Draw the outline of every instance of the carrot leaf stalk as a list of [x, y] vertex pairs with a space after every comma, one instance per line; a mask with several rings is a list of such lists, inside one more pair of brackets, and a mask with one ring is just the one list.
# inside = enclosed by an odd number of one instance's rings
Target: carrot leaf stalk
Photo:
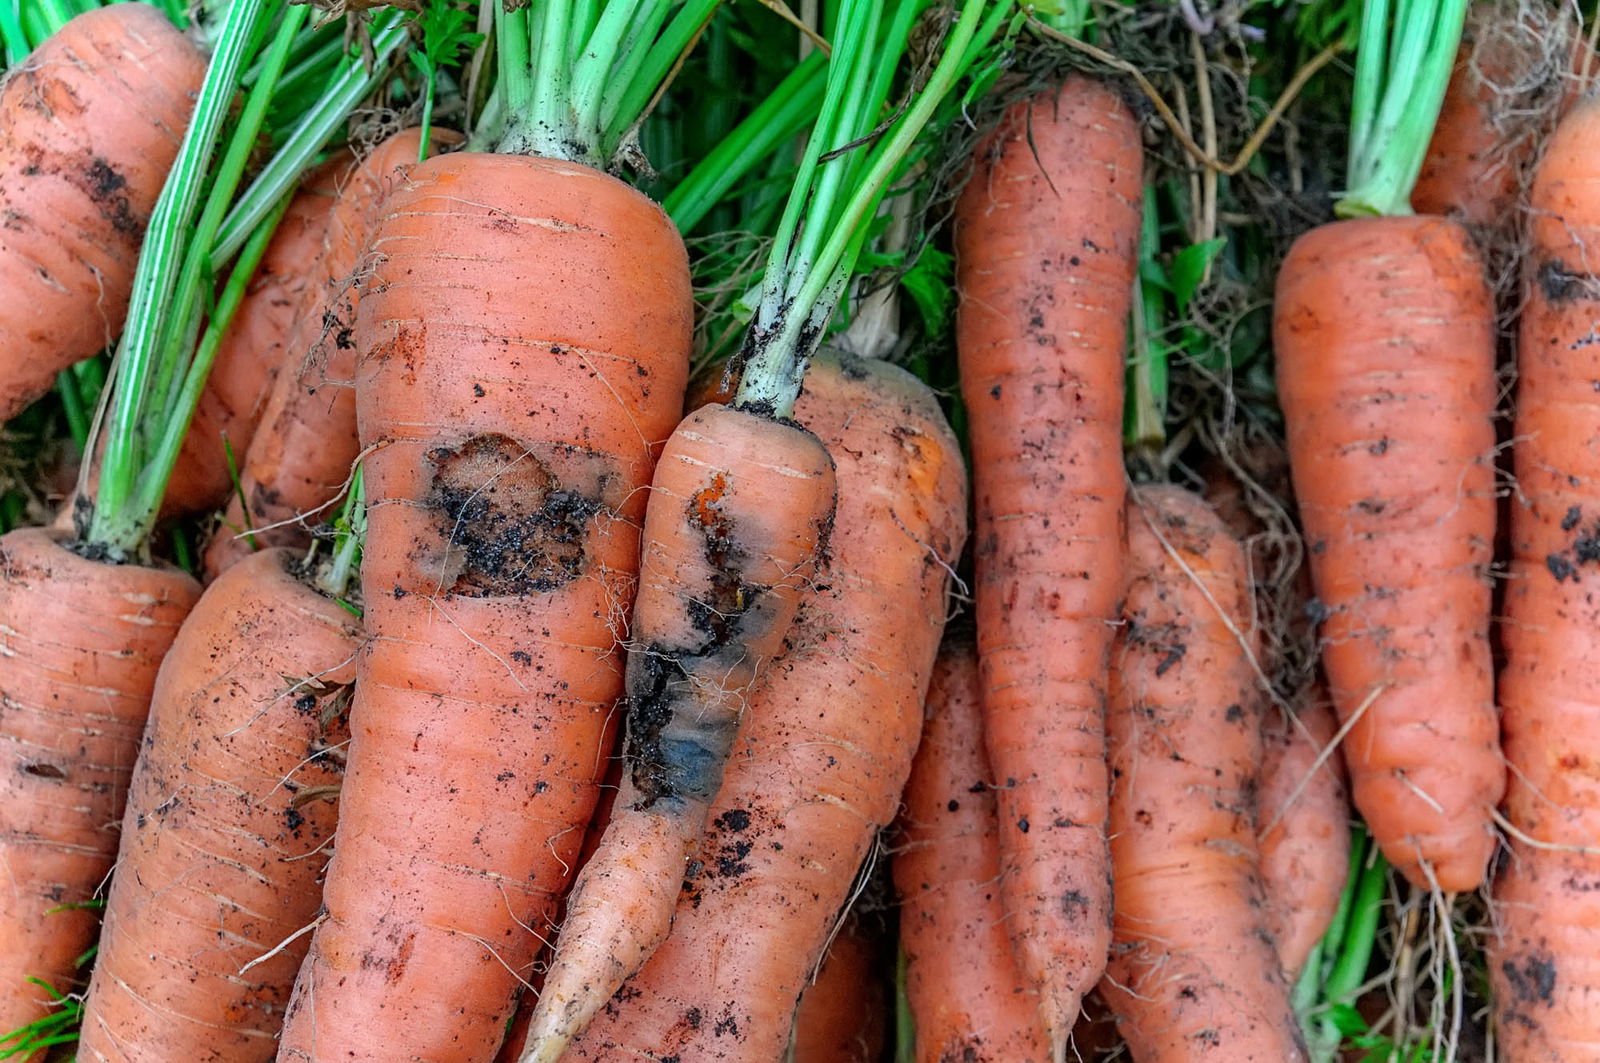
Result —
[[[784, 419], [792, 413], [806, 366], [822, 338], [868, 235], [867, 225], [917, 137], [976, 54], [973, 47], [986, 5], [976, 0], [964, 1], [940, 60], [919, 93], [882, 136], [873, 135], [892, 86], [893, 74], [922, 4], [905, 0], [892, 8], [887, 34], [880, 37], [881, 4], [848, 2], [841, 9], [824, 102], [771, 251], [757, 310], [740, 356], [743, 372], [734, 405]], [[870, 150], [858, 150], [871, 140]]]
[[[228, 7], [192, 120], [151, 220], [139, 262], [127, 324], [113, 365], [114, 385], [105, 416], [106, 445], [96, 502], [86, 520], [80, 515], [79, 536], [109, 559], [124, 560], [144, 551], [187, 428], [211, 364], [301, 170], [368, 87], [372, 73], [357, 74], [359, 61], [333, 82], [318, 108], [310, 112], [237, 202], [235, 198], [309, 9], [275, 0], [244, 0]], [[236, 118], [229, 123], [230, 112], [257, 44], [262, 58]], [[226, 225], [244, 207], [250, 220], [236, 246], [224, 249]], [[231, 259], [234, 263], [220, 292], [211, 291], [212, 279]]]
[[1411, 214], [1410, 195], [1428, 148], [1450, 76], [1465, 19], [1467, 0], [1365, 0], [1362, 10], [1352, 103], [1347, 190], [1334, 208], [1340, 217]]
[[350, 582], [358, 574], [366, 527], [365, 494], [361, 464], [357, 464], [354, 468], [348, 494], [334, 525], [335, 530], [332, 556], [325, 569], [316, 580], [316, 588], [356, 616], [362, 615], [360, 609], [348, 601]]
[[1139, 248], [1139, 280], [1134, 286], [1124, 425], [1124, 440], [1128, 451], [1142, 461], [1159, 452], [1166, 442], [1165, 423], [1169, 371], [1167, 346], [1163, 339], [1166, 323], [1169, 285], [1158, 259], [1160, 251], [1160, 219], [1155, 190], [1148, 187], [1144, 198]]
[[1332, 924], [1310, 959], [1294, 992], [1294, 1006], [1304, 1025], [1310, 1058], [1314, 1063], [1330, 1063], [1337, 1059], [1345, 1028], [1354, 1012], [1355, 998], [1366, 977], [1382, 916], [1389, 865], [1363, 828], [1357, 826], [1353, 831], [1349, 877]]

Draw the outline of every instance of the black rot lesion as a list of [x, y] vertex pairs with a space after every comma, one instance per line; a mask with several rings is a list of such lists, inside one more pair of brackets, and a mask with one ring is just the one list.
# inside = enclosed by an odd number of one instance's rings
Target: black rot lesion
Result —
[[1600, 292], [1597, 288], [1594, 275], [1587, 272], [1573, 270], [1557, 259], [1547, 259], [1537, 269], [1537, 280], [1538, 286], [1545, 299], [1553, 303], [1569, 302], [1584, 298], [1595, 298]]
[[1593, 519], [1585, 527], [1581, 505], [1572, 505], [1565, 513], [1559, 525], [1562, 532], [1573, 535], [1568, 549], [1547, 554], [1545, 561], [1546, 568], [1557, 582], [1579, 582], [1581, 578], [1580, 567], [1600, 562], [1600, 518]]

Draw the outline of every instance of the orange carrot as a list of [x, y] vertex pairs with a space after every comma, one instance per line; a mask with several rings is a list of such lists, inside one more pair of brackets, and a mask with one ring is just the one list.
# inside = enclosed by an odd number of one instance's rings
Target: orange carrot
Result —
[[98, 8], [74, 18], [8, 74], [0, 88], [0, 402], [0, 421], [8, 420], [52, 386], [57, 372], [100, 351], [118, 337], [126, 311], [142, 234], [174, 159], [205, 70], [205, 59], [157, 8], [139, 2]]
[[49, 994], [25, 980], [38, 977], [59, 993], [74, 991], [76, 958], [92, 944], [98, 920], [91, 910], [70, 907], [90, 901], [114, 863], [121, 815], [158, 668], [183, 619], [199, 596], [199, 584], [177, 569], [100, 563], [70, 550], [60, 534], [28, 528], [0, 536], [0, 742], [0, 866], [6, 869], [5, 903], [0, 906], [0, 1032], [10, 1032], [45, 1015]]
[[881, 1063], [887, 1040], [890, 973], [884, 969], [882, 939], [872, 918], [851, 911], [829, 947], [814, 981], [803, 991], [796, 1015], [794, 1035], [787, 1063]]
[[915, 1059], [922, 1063], [967, 1059], [1015, 1063], [1043, 1063], [1050, 1050], [1040, 1019], [1037, 989], [1026, 984], [1014, 958], [1000, 903], [997, 805], [984, 746], [980, 686], [975, 648], [968, 637], [948, 636], [930, 685], [923, 735], [906, 793], [893, 870], [900, 906], [900, 941], [905, 960], [905, 989], [915, 1032]]
[[628, 764], [609, 824], [594, 856], [582, 869], [569, 897], [560, 939], [530, 1032], [531, 1059], [554, 1062], [573, 1036], [667, 937], [688, 862], [698, 844], [746, 703], [760, 668], [778, 653], [793, 621], [801, 587], [815, 575], [813, 563], [834, 517], [834, 465], [820, 441], [803, 429], [731, 406], [711, 404], [690, 415], [672, 434], [658, 463], [645, 522], [640, 587], [633, 609], [627, 670]]
[[388, 200], [373, 237], [374, 259], [355, 322], [358, 409], [368, 502], [368, 533], [361, 575], [371, 647], [361, 658], [338, 840], [325, 891], [326, 912], [298, 981], [279, 1058], [338, 1060], [382, 1044], [385, 1056], [443, 1061], [492, 1059], [554, 900], [565, 890], [605, 763], [601, 740], [623, 680], [617, 643], [638, 568], [639, 529], [656, 452], [679, 419], [691, 337], [692, 303], [684, 244], [658, 207], [623, 182], [588, 167], [534, 157], [456, 153], [419, 163]]
[[1336, 709], [1349, 730], [1344, 746], [1355, 802], [1389, 860], [1419, 887], [1456, 891], [1480, 885], [1494, 844], [1489, 817], [1504, 788], [1487, 632], [1490, 609], [1489, 564], [1495, 525], [1492, 458], [1495, 387], [1493, 304], [1469, 236], [1460, 224], [1440, 218], [1392, 216], [1339, 221], [1308, 232], [1292, 247], [1278, 277], [1274, 327], [1279, 395], [1287, 426], [1287, 444], [1322, 622], [1322, 658]]
[[163, 509], [168, 515], [201, 513], [223, 505], [234, 482], [227, 460], [230, 448], [236, 464], [242, 464], [286, 354], [286, 345], [305, 310], [302, 301], [314, 281], [306, 263], [317, 262], [324, 252], [333, 205], [355, 161], [349, 151], [341, 151], [306, 176], [268, 246], [208, 374], [164, 498]]
[[770, 666], [752, 696], [690, 881], [677, 906], [671, 935], [574, 1043], [566, 1062], [677, 1056], [681, 1063], [779, 1060], [789, 1042], [795, 1009], [877, 831], [893, 818], [920, 731], [921, 710], [945, 617], [948, 570], [964, 543], [964, 476], [959, 449], [930, 391], [900, 369], [847, 357], [837, 362], [819, 357], [806, 376], [795, 419], [820, 437], [836, 459], [839, 501], [826, 581], [806, 589], [787, 651]]
[[285, 550], [258, 553], [209, 587], [182, 626], [157, 679], [148, 730], [129, 794], [118, 861], [76, 1054], [80, 1061], [271, 1061], [293, 980], [308, 943], [301, 935], [320, 905], [320, 879], [332, 837], [344, 714], [361, 629], [355, 617], [295, 574], [300, 562]]
[[1535, 5], [1475, 3], [1468, 10], [1466, 28], [1431, 142], [1410, 198], [1418, 213], [1450, 215], [1474, 227], [1503, 228], [1520, 218], [1519, 202], [1529, 168], [1552, 115], [1551, 100], [1562, 111], [1576, 101], [1577, 80], [1574, 72], [1591, 53], [1573, 29], [1573, 19]]
[[[1349, 812], [1339, 753], [1333, 746], [1338, 723], [1326, 699], [1314, 697], [1302, 703], [1292, 720], [1276, 712], [1263, 731], [1264, 747], [1258, 802], [1258, 835], [1263, 883], [1269, 904], [1273, 936], [1284, 972], [1292, 979], [1297, 977], [1315, 945], [1326, 933], [1336, 913], [1349, 869]], [[1325, 689], [1318, 683], [1311, 689], [1325, 698]]]
[[1110, 817], [1116, 900], [1113, 950], [1101, 990], [1135, 1059], [1147, 1063], [1205, 1058], [1283, 1063], [1307, 1058], [1269, 929], [1256, 843], [1255, 786], [1260, 765], [1259, 696], [1253, 662], [1258, 640], [1249, 599], [1249, 573], [1241, 547], [1201, 498], [1176, 487], [1144, 487], [1130, 494], [1126, 599], [1113, 669], [1107, 731], [1113, 784]]
[[[360, 449], [356, 433], [356, 399], [352, 385], [357, 354], [351, 331], [360, 288], [356, 285], [383, 202], [417, 160], [421, 130], [415, 127], [390, 137], [343, 174], [321, 254], [316, 257], [295, 313], [295, 324], [284, 340], [283, 367], [273, 385], [248, 450], [241, 457], [238, 487], [206, 552], [205, 567], [209, 579], [262, 545], [305, 546], [310, 542], [309, 528], [330, 516], [327, 508], [341, 493]], [[445, 130], [431, 130], [430, 144], [439, 148], [459, 142], [459, 136]]]
[[1597, 784], [1594, 725], [1600, 718], [1600, 679], [1594, 668], [1596, 631], [1600, 629], [1600, 566], [1600, 468], [1594, 442], [1600, 434], [1600, 396], [1591, 337], [1600, 313], [1600, 280], [1591, 257], [1595, 239], [1600, 239], [1600, 212], [1591, 193], [1600, 128], [1600, 103], [1587, 100], [1563, 119], [1537, 168], [1532, 189], [1528, 291], [1519, 341], [1514, 460], [1516, 481], [1511, 518], [1513, 552], [1502, 629], [1506, 659], [1501, 678], [1506, 757], [1512, 769], [1506, 803], [1510, 852], [1493, 892], [1496, 935], [1488, 948], [1500, 1050], [1513, 1063], [1600, 1058], [1600, 1015], [1593, 1006], [1600, 982], [1594, 960], [1600, 940], [1600, 788]]
[[1021, 971], [1040, 991], [1041, 1013], [1056, 1059], [1061, 1059], [1083, 994], [1099, 980], [1109, 945], [1110, 893], [1105, 831], [1107, 786], [1103, 732], [1106, 671], [1121, 580], [1123, 347], [1137, 257], [1142, 187], [1140, 137], [1132, 116], [1113, 89], [1074, 75], [1055, 93], [1016, 104], [997, 133], [978, 148], [976, 170], [956, 209], [956, 276], [962, 299], [958, 328], [962, 391], [970, 420], [976, 496], [976, 614], [989, 756], [999, 790], [1002, 899]]

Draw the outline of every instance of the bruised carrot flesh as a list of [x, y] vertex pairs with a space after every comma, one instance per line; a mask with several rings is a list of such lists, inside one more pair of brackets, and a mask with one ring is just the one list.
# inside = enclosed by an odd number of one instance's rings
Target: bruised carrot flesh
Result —
[[344, 718], [360, 635], [360, 621], [296, 575], [297, 560], [285, 549], [256, 554], [210, 586], [184, 622], [157, 678], [146, 737], [129, 792], [116, 874], [112, 880], [77, 1052], [79, 1061], [271, 1061], [294, 978], [309, 942], [300, 932], [315, 918], [321, 897], [321, 876], [333, 836], [340, 760], [347, 735]]
[[297, 985], [279, 1055], [282, 1060], [369, 1058], [377, 1045], [385, 1059], [491, 1060], [501, 1042], [519, 978], [526, 979], [556, 898], [565, 891], [608, 755], [601, 743], [622, 688], [621, 640], [638, 570], [640, 527], [657, 449], [680, 420], [691, 343], [692, 299], [683, 242], [660, 209], [632, 188], [595, 170], [540, 158], [457, 153], [420, 163], [390, 197], [373, 241], [376, 254], [356, 319], [358, 409], [369, 516], [362, 579], [369, 646], [360, 660], [339, 833], [325, 888], [326, 912]]
[[231, 449], [236, 467], [243, 463], [264, 408], [286, 356], [286, 343], [295, 332], [307, 289], [316, 282], [306, 264], [317, 262], [323, 254], [334, 202], [355, 160], [349, 151], [342, 151], [307, 175], [280, 222], [219, 347], [181, 448], [162, 504], [166, 515], [197, 514], [222, 506], [234, 484], [227, 457]]
[[73, 961], [93, 943], [98, 916], [86, 909], [52, 910], [91, 901], [115, 861], [119, 823], [159, 667], [182, 621], [199, 596], [199, 584], [180, 570], [100, 563], [68, 549], [60, 535], [41, 529], [24, 529], [0, 537], [0, 825], [0, 1031], [10, 1032], [45, 1015], [49, 994], [25, 980], [36, 976], [63, 993], [73, 991], [77, 975]]
[[1016, 962], [1005, 926], [998, 889], [999, 867], [997, 804], [983, 741], [981, 690], [975, 648], [968, 637], [950, 636], [940, 654], [929, 691], [923, 735], [906, 793], [891, 866], [900, 906], [900, 942], [905, 961], [905, 990], [915, 1033], [914, 1059], [921, 1063], [970, 1060], [974, 1063], [1045, 1063], [1051, 1049], [1041, 1023], [1036, 988], [1026, 984]]
[[1103, 731], [1105, 676], [1121, 580], [1123, 348], [1137, 258], [1142, 162], [1138, 125], [1110, 87], [1074, 75], [1056, 93], [1013, 105], [996, 134], [978, 148], [975, 171], [955, 210], [955, 253], [961, 301], [957, 332], [963, 398], [969, 416], [976, 506], [974, 590], [988, 752], [999, 790], [1002, 902], [1022, 973], [1040, 988], [1043, 1020], [1060, 1059], [1084, 993], [1099, 979], [1109, 944], [1109, 866], [1104, 832], [1107, 787]]
[[736, 408], [712, 403], [687, 416], [668, 439], [655, 472], [645, 519], [639, 591], [634, 601], [626, 676], [627, 764], [616, 806], [596, 852], [577, 876], [523, 1058], [555, 1063], [564, 1047], [666, 938], [688, 866], [719, 788], [744, 705], [762, 667], [780, 651], [794, 618], [800, 591], [812, 577], [834, 515], [835, 483], [832, 459], [818, 438], [803, 429]]
[[139, 2], [97, 8], [74, 18], [7, 74], [0, 88], [0, 282], [0, 421], [8, 420], [51, 387], [58, 372], [112, 344], [122, 329], [144, 229], [175, 157], [205, 71], [205, 59], [157, 8]]
[[1500, 683], [1510, 784], [1506, 802], [1510, 852], [1492, 892], [1497, 933], [1488, 944], [1497, 1020], [1496, 1037], [1505, 1059], [1518, 1063], [1600, 1059], [1600, 965], [1600, 788], [1594, 732], [1600, 717], [1600, 677], [1594, 669], [1600, 617], [1600, 401], [1593, 382], [1600, 375], [1591, 338], [1600, 313], [1600, 278], [1591, 260], [1600, 232], [1600, 209], [1592, 193], [1597, 177], [1595, 146], [1600, 140], [1600, 105], [1586, 101], [1564, 119], [1546, 147], [1532, 183], [1528, 298], [1522, 313], [1518, 360], [1511, 536], [1513, 551], [1501, 629], [1505, 655]]
[[1256, 840], [1255, 789], [1261, 764], [1260, 701], [1253, 661], [1260, 635], [1252, 625], [1248, 569], [1243, 549], [1203, 499], [1178, 487], [1137, 488], [1129, 495], [1127, 593], [1113, 666], [1107, 728], [1112, 781], [1110, 818], [1115, 887], [1114, 945], [1100, 993], [1114, 1012], [1133, 1059], [1145, 1063], [1212, 1058], [1280, 1063], [1307, 1059], [1270, 929]]
[[804, 591], [786, 652], [770, 664], [751, 697], [705, 837], [678, 905], [671, 935], [574, 1043], [562, 1063], [678, 1057], [680, 1063], [773, 1063], [789, 1046], [795, 1010], [876, 835], [894, 816], [920, 732], [924, 697], [945, 620], [948, 571], [965, 543], [965, 476], [960, 450], [931, 392], [907, 373], [889, 365], [823, 354], [808, 369], [794, 418], [824, 441], [836, 464], [838, 506], [826, 578]]
[[[358, 453], [354, 383], [357, 353], [352, 331], [360, 293], [358, 280], [384, 200], [417, 162], [421, 130], [415, 127], [389, 137], [343, 174], [320, 256], [316, 258], [285, 343], [283, 368], [274, 382], [247, 452], [240, 456], [239, 482], [204, 557], [208, 579], [260, 547], [277, 545], [299, 547], [310, 545], [310, 529], [333, 515], [327, 507], [340, 496]], [[459, 142], [457, 134], [435, 129], [430, 144], [437, 148]]]
[[1418, 887], [1460, 892], [1480, 885], [1495, 844], [1489, 820], [1505, 786], [1488, 638], [1491, 588], [1487, 576], [1495, 530], [1493, 474], [1495, 379], [1494, 307], [1469, 236], [1460, 223], [1436, 217], [1378, 217], [1339, 221], [1310, 231], [1295, 243], [1279, 272], [1274, 322], [1279, 400], [1285, 415], [1291, 470], [1321, 613], [1321, 656], [1336, 710], [1349, 729], [1344, 748], [1355, 802], [1388, 860]]
[[[1273, 933], [1283, 970], [1291, 980], [1298, 976], [1311, 952], [1333, 921], [1349, 870], [1349, 808], [1339, 751], [1334, 746], [1338, 723], [1327, 701], [1313, 696], [1300, 707], [1292, 721], [1279, 714], [1263, 728], [1264, 748], [1258, 802], [1258, 844]], [[1319, 684], [1311, 689], [1325, 695]]]
[[880, 1063], [884, 1059], [890, 1003], [888, 990], [891, 974], [885, 967], [880, 940], [870, 918], [850, 913], [830, 945], [813, 982], [804, 990], [798, 1007], [788, 1063]]

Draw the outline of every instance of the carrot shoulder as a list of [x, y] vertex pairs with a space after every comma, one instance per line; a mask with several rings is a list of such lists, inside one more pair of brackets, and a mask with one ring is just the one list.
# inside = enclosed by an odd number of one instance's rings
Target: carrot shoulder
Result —
[[158, 9], [140, 2], [97, 8], [72, 19], [0, 82], [0, 248], [0, 423], [9, 419], [51, 387], [57, 372], [102, 350], [121, 333], [144, 228], [174, 159], [205, 71], [204, 58]]
[[[357, 352], [352, 333], [360, 293], [359, 280], [383, 202], [417, 160], [421, 130], [413, 127], [386, 139], [346, 172], [328, 223], [326, 239], [297, 305], [293, 327], [285, 339], [280, 368], [247, 451], [240, 456], [239, 483], [206, 553], [205, 568], [209, 579], [261, 546], [304, 546], [310, 542], [309, 528], [331, 517], [328, 507], [342, 492], [358, 452], [354, 382]], [[440, 147], [460, 139], [449, 131], [433, 130], [430, 143]]]
[[1512, 564], [1501, 629], [1506, 657], [1501, 677], [1506, 757], [1512, 769], [1506, 803], [1510, 853], [1493, 891], [1496, 934], [1489, 947], [1499, 1042], [1506, 1059], [1526, 1063], [1600, 1058], [1600, 1015], [1593, 1006], [1600, 980], [1600, 806], [1594, 734], [1600, 723], [1600, 675], [1594, 667], [1600, 618], [1600, 494], [1600, 412], [1593, 330], [1600, 317], [1600, 281], [1590, 254], [1600, 236], [1600, 209], [1594, 198], [1596, 144], [1600, 142], [1600, 104], [1587, 101], [1560, 124], [1535, 172], [1527, 284], [1519, 347], [1514, 459], [1516, 484], [1511, 513]]
[[77, 975], [73, 961], [93, 943], [98, 916], [78, 906], [91, 900], [115, 861], [119, 822], [159, 666], [182, 621], [200, 595], [197, 582], [176, 569], [98, 563], [68, 548], [60, 534], [29, 528], [0, 536], [0, 692], [5, 708], [0, 717], [0, 862], [5, 869], [4, 903], [0, 905], [0, 1034], [9, 1032], [44, 1015], [49, 995], [25, 979], [39, 978], [61, 993], [73, 991]]
[[1489, 817], [1504, 788], [1488, 635], [1491, 590], [1487, 575], [1495, 528], [1493, 477], [1495, 374], [1493, 306], [1471, 238], [1458, 222], [1436, 217], [1389, 216], [1338, 221], [1304, 234], [1289, 252], [1278, 278], [1274, 325], [1278, 383], [1297, 498], [1322, 614], [1322, 659], [1339, 719], [1350, 727], [1344, 746], [1355, 803], [1390, 861], [1418, 887], [1457, 891], [1479, 886], [1495, 844]]
[[320, 880], [332, 838], [347, 694], [359, 641], [359, 620], [294, 574], [298, 561], [285, 550], [258, 553], [209, 587], [182, 626], [157, 679], [147, 734], [130, 789], [116, 874], [112, 881], [96, 965], [85, 1008], [77, 1059], [96, 1063], [193, 1060], [265, 1063], [273, 1058], [283, 1013], [321, 898]]
[[915, 1033], [915, 1060], [925, 1063], [964, 1059], [1042, 1063], [1050, 1050], [1040, 1020], [1037, 988], [1026, 984], [1014, 957], [1000, 902], [997, 804], [984, 746], [979, 675], [970, 637], [948, 636], [932, 676], [922, 739], [905, 796], [892, 867], [900, 909], [900, 942], [905, 961], [905, 990]]
[[996, 134], [978, 148], [975, 171], [957, 207], [955, 232], [961, 375], [974, 463], [976, 612], [988, 752], [999, 790], [1002, 897], [1022, 973], [1041, 990], [1042, 1016], [1059, 1059], [1085, 993], [1100, 978], [1109, 942], [1108, 860], [1105, 833], [1107, 786], [1103, 731], [1106, 670], [1121, 580], [1123, 349], [1140, 233], [1141, 153], [1138, 125], [1113, 89], [1075, 75], [1056, 92], [1014, 105]]
[[948, 570], [964, 542], [964, 476], [959, 448], [930, 391], [898, 368], [847, 357], [837, 361], [820, 356], [809, 371], [794, 416], [826, 443], [836, 462], [839, 500], [827, 579], [805, 591], [787, 651], [772, 664], [752, 696], [687, 889], [678, 902], [671, 936], [577, 1040], [563, 1061], [637, 1061], [647, 1052], [689, 1063], [772, 1063], [786, 1051], [797, 1004], [878, 830], [893, 819], [918, 738], [924, 698], [945, 617]]
[[1255, 787], [1261, 756], [1258, 689], [1251, 659], [1258, 641], [1249, 603], [1249, 574], [1241, 547], [1201, 498], [1179, 488], [1150, 487], [1129, 495], [1128, 589], [1113, 667], [1108, 727], [1112, 787], [1110, 816], [1116, 900], [1113, 950], [1101, 989], [1136, 1060], [1146, 1063], [1207, 1058], [1284, 1063], [1307, 1058], [1269, 928], [1256, 842]]
[[358, 415], [369, 506], [362, 581], [370, 646], [361, 658], [337, 845], [325, 889], [326, 918], [317, 929], [286, 1024], [280, 1060], [334, 1060], [381, 1043], [390, 1058], [444, 1061], [493, 1059], [520, 979], [526, 979], [555, 900], [566, 888], [607, 758], [601, 742], [622, 687], [620, 642], [638, 568], [640, 525], [656, 450], [680, 418], [691, 334], [692, 302], [683, 242], [659, 208], [624, 183], [586, 166], [531, 157], [456, 153], [419, 163], [388, 201], [373, 240], [376, 255], [356, 318]]

